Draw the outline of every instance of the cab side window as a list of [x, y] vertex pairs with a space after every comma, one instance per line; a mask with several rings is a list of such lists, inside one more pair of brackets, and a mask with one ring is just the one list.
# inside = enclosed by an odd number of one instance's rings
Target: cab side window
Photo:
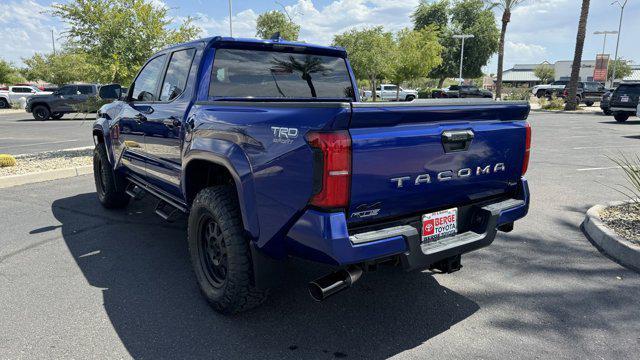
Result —
[[91, 95], [94, 93], [93, 88], [92, 86], [88, 85], [79, 85], [78, 88], [78, 90], [81, 95]]
[[131, 100], [136, 101], [145, 101], [143, 102], [155, 101], [157, 97], [156, 91], [160, 76], [163, 68], [166, 55], [161, 55], [148, 62], [139, 74], [132, 86], [132, 91]]
[[174, 52], [171, 57], [161, 89], [160, 101], [170, 101], [178, 97], [185, 89], [195, 51], [195, 49], [187, 49]]
[[62, 86], [58, 91], [58, 94], [61, 95], [76, 95], [77, 93], [77, 87], [72, 85]]

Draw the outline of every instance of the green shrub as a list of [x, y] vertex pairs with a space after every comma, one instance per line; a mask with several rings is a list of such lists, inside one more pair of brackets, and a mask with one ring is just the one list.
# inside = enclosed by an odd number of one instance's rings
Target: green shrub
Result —
[[529, 88], [508, 88], [507, 90], [506, 88], [503, 96], [503, 100], [526, 100], [528, 101], [530, 99], [531, 93]]
[[17, 110], [24, 110], [25, 108], [25, 101], [21, 100], [23, 99], [19, 99], [17, 100], [12, 102], [11, 104], [11, 108]]
[[421, 89], [418, 93], [418, 98], [422, 99], [431, 98], [431, 93], [433, 89], [429, 88], [425, 88], [427, 89]]
[[612, 187], [615, 190], [627, 197], [632, 201], [640, 205], [640, 157], [636, 153], [635, 157], [628, 157], [621, 152], [618, 158], [608, 157], [612, 161], [623, 170], [627, 181], [627, 185], [620, 185], [619, 189]]
[[554, 95], [553, 94], [550, 100], [542, 99], [540, 99], [541, 108], [547, 110], [563, 110], [564, 108], [564, 100], [561, 98], [559, 98]]

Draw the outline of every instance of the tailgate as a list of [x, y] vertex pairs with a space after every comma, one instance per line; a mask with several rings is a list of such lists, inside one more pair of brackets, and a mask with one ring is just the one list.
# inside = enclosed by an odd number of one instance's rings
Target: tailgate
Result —
[[526, 130], [525, 123], [529, 110], [528, 103], [498, 102], [487, 100], [447, 100], [398, 104], [370, 104], [360, 103], [354, 104], [350, 129], [352, 140], [352, 174], [351, 195], [348, 218], [350, 224], [375, 221], [381, 219], [407, 216], [444, 208], [459, 206], [491, 197], [498, 197], [514, 191], [521, 176], [525, 147]]

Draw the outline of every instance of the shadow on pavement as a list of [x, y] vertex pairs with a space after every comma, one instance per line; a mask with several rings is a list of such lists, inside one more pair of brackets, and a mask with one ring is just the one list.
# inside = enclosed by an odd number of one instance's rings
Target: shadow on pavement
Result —
[[65, 115], [62, 119], [50, 119], [42, 121], [34, 119], [30, 114], [26, 114], [24, 118], [17, 119], [12, 121], [21, 122], [40, 122], [38, 123], [47, 122], [60, 122], [83, 121], [91, 121], [95, 120], [95, 114], [90, 114], [85, 117], [81, 115], [75, 116], [73, 114], [69, 115]]
[[624, 122], [610, 121], [603, 121], [598, 123], [603, 124], [615, 124], [623, 126], [628, 125], [640, 125], [640, 121], [634, 120], [636, 119], [632, 120], [631, 119]]
[[151, 201], [144, 200], [132, 203], [125, 211], [108, 211], [101, 208], [92, 192], [56, 200], [52, 205], [53, 214], [62, 224], [62, 235], [71, 253], [90, 285], [103, 289], [104, 307], [114, 328], [125, 347], [134, 358], [333, 358], [353, 358], [384, 359], [420, 345], [475, 313], [480, 308], [475, 302], [442, 286], [428, 273], [405, 273], [390, 267], [367, 275], [352, 289], [322, 303], [313, 303], [306, 291], [306, 282], [328, 271], [325, 267], [298, 261], [289, 264], [287, 285], [273, 291], [269, 299], [262, 307], [231, 317], [222, 316], [213, 311], [201, 297], [192, 273], [186, 245], [184, 219], [174, 224], [167, 224], [154, 214]]

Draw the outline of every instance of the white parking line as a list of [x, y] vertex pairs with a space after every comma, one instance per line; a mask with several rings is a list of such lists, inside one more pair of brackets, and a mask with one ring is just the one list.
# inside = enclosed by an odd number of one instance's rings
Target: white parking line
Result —
[[0, 147], [0, 149], [24, 147], [33, 146], [43, 145], [56, 144], [62, 143], [75, 142], [79, 141], [78, 139], [74, 139], [72, 140], [66, 140], [50, 142], [33, 143], [29, 144], [15, 145], [10, 146]]
[[576, 169], [576, 171], [589, 171], [604, 170], [617, 169], [622, 168], [619, 166], [613, 166], [609, 167], [602, 167], [584, 168]]
[[594, 146], [576, 147], [572, 148], [572, 150], [576, 150], [593, 149], [598, 149], [617, 148], [631, 148], [640, 147], [640, 145], [629, 145], [625, 146]]

